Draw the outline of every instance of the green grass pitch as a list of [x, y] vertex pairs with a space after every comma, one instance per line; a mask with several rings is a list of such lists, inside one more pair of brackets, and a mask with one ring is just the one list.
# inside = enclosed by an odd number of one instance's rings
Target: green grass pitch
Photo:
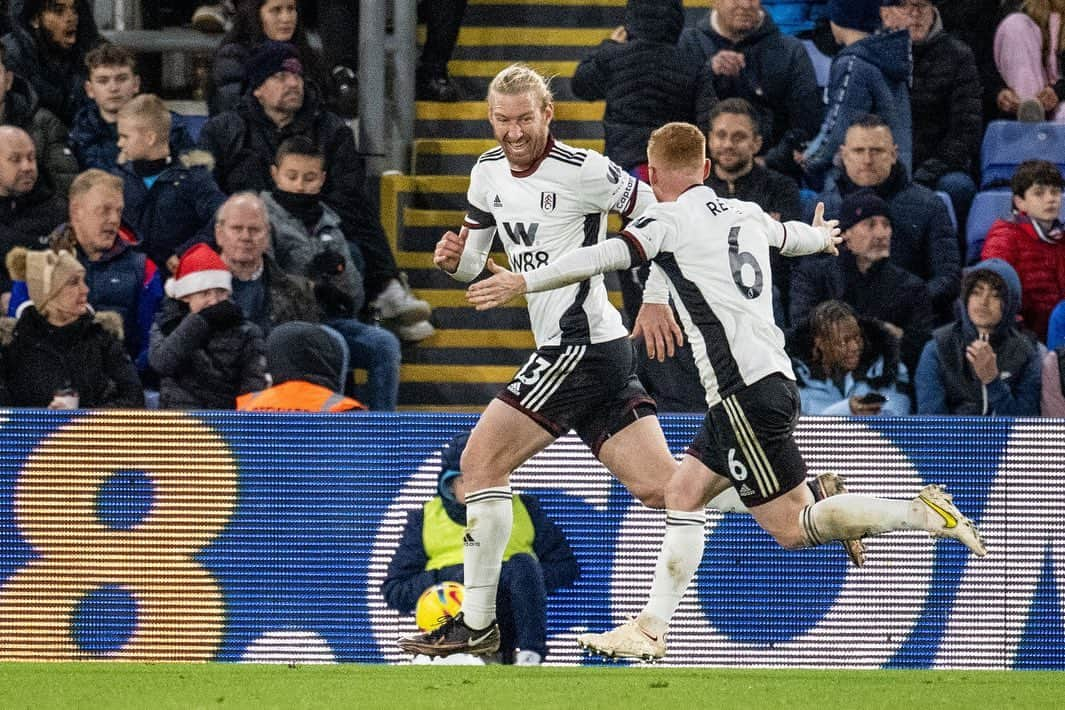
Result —
[[549, 668], [355, 665], [301, 666], [230, 664], [0, 663], [0, 705], [6, 710], [18, 708], [142, 708], [148, 710], [200, 708], [363, 708], [469, 710], [532, 710], [540, 708], [608, 709], [711, 708], [806, 710], [884, 709], [888, 710], [1051, 709], [1065, 706], [1065, 675], [1055, 672], [939, 671], [732, 670], [618, 666]]

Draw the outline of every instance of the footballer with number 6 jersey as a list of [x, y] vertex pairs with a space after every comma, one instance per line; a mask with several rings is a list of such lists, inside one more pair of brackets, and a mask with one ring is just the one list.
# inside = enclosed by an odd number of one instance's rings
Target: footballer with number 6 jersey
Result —
[[[977, 529], [953, 504], [951, 496], [939, 485], [927, 485], [911, 500], [890, 500], [846, 493], [834, 474], [822, 474], [813, 490], [805, 484], [807, 468], [792, 434], [799, 415], [799, 397], [781, 334], [773, 322], [769, 290], [769, 245], [780, 246], [783, 256], [824, 252], [835, 254], [840, 238], [835, 221], [823, 221], [823, 205], [818, 205], [812, 225], [776, 222], [753, 203], [720, 198], [703, 184], [709, 170], [703, 134], [689, 123], [670, 123], [652, 133], [648, 148], [649, 180], [660, 202], [646, 210], [615, 240], [571, 252], [549, 265], [518, 275], [489, 262], [493, 276], [468, 288], [468, 299], [481, 310], [502, 304], [519, 294], [554, 288], [601, 273], [653, 261], [665, 279], [649, 283], [633, 332], [648, 338], [648, 351], [670, 344], [676, 326], [668, 296], [671, 292], [707, 393], [708, 414], [665, 490], [667, 523], [648, 602], [639, 616], [608, 632], [578, 635], [578, 644], [611, 657], [662, 658], [668, 625], [703, 556], [706, 503], [731, 487], [756, 521], [786, 549], [800, 549], [836, 540], [861, 545], [858, 539], [898, 530], [925, 530], [933, 536], [957, 539], [981, 557], [987, 550]], [[847, 544], [856, 564], [864, 560]]]

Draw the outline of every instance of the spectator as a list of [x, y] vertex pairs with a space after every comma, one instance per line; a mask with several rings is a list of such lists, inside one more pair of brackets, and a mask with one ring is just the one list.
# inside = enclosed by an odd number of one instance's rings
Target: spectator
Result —
[[845, 47], [833, 59], [826, 95], [829, 103], [824, 120], [816, 136], [805, 149], [800, 160], [807, 176], [813, 184], [818, 185], [831, 167], [849, 128], [864, 114], [874, 113], [883, 117], [898, 146], [897, 153], [907, 177], [912, 174], [912, 132], [909, 85], [911, 71], [910, 38], [904, 31], [877, 33], [880, 22], [879, 7], [882, 0], [833, 0], [829, 4], [831, 27], [836, 40]]
[[30, 82], [43, 107], [55, 114], [66, 126], [70, 126], [75, 114], [86, 99], [83, 84], [86, 77], [83, 61], [86, 54], [97, 42], [99, 38], [89, 0], [24, 0], [20, 3], [12, 3], [12, 31], [2, 38], [7, 54], [6, 67]]
[[[133, 54], [123, 47], [105, 42], [88, 52], [84, 60], [89, 77], [85, 80], [85, 91], [89, 100], [78, 111], [69, 132], [69, 145], [82, 169], [96, 168], [113, 173], [118, 166], [119, 156], [117, 122], [119, 111], [140, 92], [140, 79]], [[180, 114], [170, 112], [169, 144], [172, 155], [179, 155], [193, 148], [194, 144], [189, 134], [186, 121]]]
[[237, 396], [265, 388], [265, 350], [261, 330], [244, 317], [240, 307], [229, 298], [232, 292], [231, 273], [218, 255], [207, 244], [196, 244], [182, 256], [175, 274], [166, 284], [167, 298], [151, 332], [150, 365], [161, 377], [159, 404], [161, 409], [235, 409]]
[[31, 300], [22, 310], [12, 331], [4, 329], [5, 335], [11, 337], [0, 352], [0, 406], [64, 408], [144, 407], [144, 397], [136, 372], [118, 336], [103, 326], [104, 321], [115, 331], [122, 332], [119, 319], [104, 313], [93, 314], [88, 305], [84, 268], [69, 251], [31, 251], [18, 246], [7, 254], [6, 264], [13, 277], [25, 283]]
[[1021, 281], [1022, 297], [1020, 313], [1025, 326], [1036, 334], [1039, 340], [1046, 342], [1051, 311], [1065, 296], [1065, 230], [1059, 218], [1065, 181], [1054, 163], [1043, 160], [1027, 160], [1019, 165], [1011, 180], [1013, 208], [1011, 219], [997, 219], [989, 230], [981, 253], [982, 259], [1001, 258], [1015, 269]]
[[987, 259], [966, 270], [962, 285], [962, 306], [957, 320], [936, 330], [922, 352], [915, 379], [918, 414], [990, 415], [995, 416], [1039, 416], [1042, 354], [1038, 345], [1015, 328], [1014, 322], [1021, 300], [1020, 280], [1011, 265], [999, 259]]
[[833, 218], [839, 214], [843, 198], [861, 188], [870, 188], [888, 203], [890, 220], [892, 225], [891, 258], [896, 265], [916, 275], [926, 283], [932, 303], [934, 319], [941, 323], [950, 321], [952, 305], [957, 295], [961, 268], [957, 239], [945, 205], [938, 196], [926, 187], [911, 182], [902, 163], [898, 159], [898, 151], [890, 127], [876, 115], [867, 115], [860, 118], [847, 130], [841, 152], [843, 172], [832, 172], [817, 200], [825, 202], [825, 216]]
[[824, 109], [813, 66], [800, 40], [781, 33], [771, 16], [762, 8], [760, 0], [715, 0], [711, 9], [695, 26], [684, 30], [679, 41], [679, 47], [691, 56], [694, 68], [708, 63], [715, 77], [715, 91], [719, 99], [743, 98], [756, 107], [760, 117], [759, 133], [765, 137], [766, 163], [775, 168], [791, 165], [791, 152], [795, 143], [806, 141], [816, 133], [824, 115]]
[[176, 158], [171, 154], [171, 114], [161, 100], [153, 94], [142, 94], [133, 98], [119, 110], [117, 120], [121, 165], [114, 170], [122, 179], [125, 205], [124, 218], [141, 240], [138, 248], [148, 255], [149, 259], [170, 274], [176, 268], [178, 257], [193, 243], [210, 241], [215, 212], [225, 200], [211, 173], [212, 159], [206, 151], [191, 151]]
[[939, 13], [930, 0], [907, 0], [896, 5], [882, 7], [881, 12], [885, 27], [896, 30], [907, 30], [911, 36], [914, 66], [910, 96], [913, 127], [913, 180], [931, 189], [944, 191], [950, 196], [959, 224], [963, 226], [977, 188], [972, 178], [975, 157], [979, 154], [982, 135], [982, 88], [974, 54], [963, 42], [944, 30]]
[[830, 416], [873, 416], [878, 415], [903, 416], [910, 414], [909, 375], [906, 366], [899, 360], [898, 341], [894, 334], [879, 321], [858, 316], [852, 308], [841, 301], [828, 300], [815, 307], [807, 321], [800, 324], [789, 339], [788, 346], [796, 376], [803, 414]]
[[324, 322], [339, 333], [347, 343], [352, 365], [368, 371], [367, 404], [374, 410], [393, 411], [397, 404], [401, 356], [400, 343], [389, 330], [357, 320], [364, 298], [362, 278], [351, 258], [339, 216], [317, 198], [326, 177], [323, 171], [324, 158], [310, 138], [297, 136], [284, 141], [278, 151], [276, 163], [271, 169], [275, 184], [274, 190], [262, 193], [273, 234], [272, 251], [278, 265], [285, 271], [310, 277], [315, 284], [315, 292]]
[[[238, 108], [245, 90], [245, 66], [251, 57], [267, 42], [272, 41], [290, 43], [295, 46], [306, 77], [316, 84], [320, 96], [325, 96], [329, 88], [320, 55], [310, 46], [296, 0], [238, 0], [233, 24], [216, 50], [207, 89], [208, 112], [211, 116]], [[350, 34], [344, 41], [353, 42]]]
[[1041, 402], [1040, 411], [1042, 417], [1065, 418], [1065, 348], [1059, 346], [1046, 353], [1042, 362], [1041, 387]]
[[[47, 244], [47, 236], [66, 218], [67, 208], [65, 200], [56, 194], [46, 182], [39, 179], [34, 142], [23, 129], [12, 126], [0, 126], [0, 261], [15, 245], [37, 250]], [[12, 285], [6, 267], [0, 266], [0, 292], [9, 298]], [[5, 300], [0, 311], [6, 312], [7, 304]]]
[[1060, 122], [1065, 120], [1065, 110], [1062, 106], [1062, 100], [1065, 96], [1065, 73], [1062, 62], [1065, 36], [1062, 32], [1064, 4], [1059, 0], [1025, 0], [1019, 7], [1020, 11], [1008, 14], [998, 25], [994, 39], [994, 61], [1004, 85], [997, 94], [997, 107], [1006, 115], [1029, 121], [1053, 120]]
[[342, 347], [320, 327], [312, 323], [294, 321], [280, 325], [272, 330], [266, 341], [267, 370], [274, 385], [263, 390], [242, 395], [237, 398], [237, 409], [247, 411], [339, 412], [366, 409], [361, 403], [342, 394], [345, 375]]
[[[556, 590], [572, 583], [579, 574], [577, 562], [561, 529], [544, 514], [536, 498], [527, 494], [515, 494], [513, 499], [514, 527], [506, 547], [499, 583], [497, 611], [501, 635], [500, 651], [503, 662], [519, 665], [539, 665], [546, 655], [546, 596]], [[389, 607], [406, 614], [413, 613], [419, 596], [427, 588], [444, 580], [463, 582], [463, 539], [466, 524], [465, 489], [460, 461], [470, 434], [466, 431], [454, 437], [444, 448], [436, 495], [419, 510], [410, 512], [399, 546], [390, 563], [381, 592]]]
[[570, 83], [576, 97], [590, 101], [605, 100], [604, 129], [606, 141], [605, 154], [627, 171], [647, 182], [646, 157], [647, 141], [652, 131], [670, 121], [685, 121], [707, 126], [709, 111], [716, 100], [712, 73], [706, 64], [693, 73], [683, 60], [677, 42], [684, 24], [684, 11], [680, 0], [629, 0], [626, 9], [626, 23], [580, 62]]
[[997, 116], [996, 95], [1004, 85], [995, 65], [993, 48], [995, 31], [1002, 18], [1020, 5], [1020, 0], [936, 0], [935, 4], [943, 23], [944, 29], [960, 39], [974, 52], [983, 90], [983, 113], [985, 121]]
[[[77, 177], [71, 187], [69, 207], [69, 222], [56, 228], [47, 240], [54, 251], [64, 250], [75, 254], [85, 268], [90, 303], [94, 309], [114, 311], [122, 318], [127, 351], [141, 372], [147, 370], [147, 352], [151, 326], [163, 294], [160, 276], [154, 263], [142, 253], [135, 251], [134, 238], [120, 225], [123, 206], [122, 184], [119, 177], [91, 168]], [[14, 284], [9, 310], [17, 308], [26, 297], [26, 288]]]
[[31, 136], [41, 163], [37, 168], [46, 183], [64, 196], [78, 171], [77, 164], [67, 145], [67, 128], [49, 109], [41, 107], [36, 93], [26, 80], [7, 69], [6, 47], [0, 42], [0, 124], [19, 127]]
[[1061, 345], [1065, 344], [1065, 300], [1062, 300], [1055, 306], [1050, 315], [1046, 345], [1049, 349], [1053, 349]]
[[429, 304], [413, 296], [399, 272], [376, 210], [364, 191], [364, 163], [356, 151], [352, 132], [339, 116], [322, 108], [313, 87], [305, 93], [301, 65], [292, 45], [270, 41], [251, 58], [247, 68], [251, 93], [245, 95], [238, 110], [220, 114], [208, 120], [201, 133], [201, 145], [215, 157], [215, 177], [224, 192], [231, 193], [246, 190], [260, 192], [272, 188], [270, 169], [280, 143], [288, 137], [302, 134], [313, 139], [326, 159], [326, 180], [321, 192], [322, 200], [341, 216], [346, 237], [360, 250], [366, 265], [364, 276], [367, 300], [381, 320], [393, 325], [401, 340], [416, 341], [432, 335]]
[[807, 320], [817, 304], [833, 299], [843, 301], [861, 317], [876, 320], [898, 340], [901, 359], [910, 373], [915, 372], [918, 359], [932, 329], [932, 312], [925, 284], [916, 276], [895, 264], [890, 258], [893, 231], [887, 203], [870, 190], [866, 189], [849, 194], [844, 200], [837, 217], [844, 241], [839, 257], [815, 256], [804, 259], [793, 272], [790, 321], [795, 325]]

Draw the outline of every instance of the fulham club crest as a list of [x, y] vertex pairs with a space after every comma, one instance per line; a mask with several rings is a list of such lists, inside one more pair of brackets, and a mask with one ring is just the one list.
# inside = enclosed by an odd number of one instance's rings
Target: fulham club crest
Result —
[[557, 200], [556, 193], [550, 192], [541, 192], [541, 207], [544, 212], [551, 212], [555, 209]]

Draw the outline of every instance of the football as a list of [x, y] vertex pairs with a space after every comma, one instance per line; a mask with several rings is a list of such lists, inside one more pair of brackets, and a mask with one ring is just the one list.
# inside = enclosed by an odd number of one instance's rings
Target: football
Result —
[[446, 581], [428, 587], [420, 596], [416, 605], [415, 618], [417, 626], [424, 631], [430, 631], [440, 626], [449, 618], [456, 616], [460, 611], [463, 598], [464, 588], [461, 583], [453, 581]]

